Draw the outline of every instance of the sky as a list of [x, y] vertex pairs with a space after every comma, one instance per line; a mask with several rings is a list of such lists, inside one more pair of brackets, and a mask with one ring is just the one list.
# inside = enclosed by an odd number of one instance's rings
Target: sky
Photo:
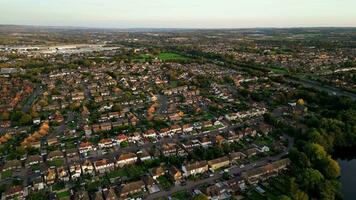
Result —
[[107, 28], [243, 28], [266, 27], [356, 27], [356, 0], [0, 0], [0, 24], [36, 25], [55, 26], [73, 26]]

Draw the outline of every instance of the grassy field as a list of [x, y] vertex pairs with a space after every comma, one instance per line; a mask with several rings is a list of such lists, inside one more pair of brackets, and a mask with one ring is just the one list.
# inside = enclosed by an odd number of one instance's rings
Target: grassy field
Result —
[[152, 60], [152, 57], [149, 55], [145, 54], [141, 54], [133, 58], [133, 61], [140, 62], [148, 62]]
[[172, 187], [173, 183], [165, 176], [161, 176], [157, 178], [158, 181], [160, 186], [164, 189], [170, 189], [168, 188]]
[[191, 199], [191, 195], [186, 191], [181, 191], [176, 193], [175, 192], [172, 196], [172, 199], [175, 200], [182, 200]]
[[174, 53], [166, 52], [162, 52], [164, 53], [160, 53], [158, 57], [160, 60], [165, 61], [185, 61], [189, 59], [181, 55]]
[[271, 67], [270, 70], [275, 73], [278, 74], [287, 74], [288, 72], [288, 70], [284, 68], [276, 67]]

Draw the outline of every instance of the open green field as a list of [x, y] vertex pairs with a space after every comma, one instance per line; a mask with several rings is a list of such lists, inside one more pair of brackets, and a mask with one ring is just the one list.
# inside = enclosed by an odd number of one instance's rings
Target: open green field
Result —
[[271, 67], [270, 70], [275, 73], [278, 74], [287, 74], [288, 72], [288, 70], [284, 68], [276, 67]]
[[133, 61], [140, 62], [147, 62], [152, 60], [152, 57], [149, 55], [145, 54], [141, 54], [133, 58]]
[[174, 53], [166, 52], [162, 52], [164, 53], [160, 53], [158, 57], [160, 60], [165, 61], [184, 61], [188, 60], [188, 58], [178, 54]]

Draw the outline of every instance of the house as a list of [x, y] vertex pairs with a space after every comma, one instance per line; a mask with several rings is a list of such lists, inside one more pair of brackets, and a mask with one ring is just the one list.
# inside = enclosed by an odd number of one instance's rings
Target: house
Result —
[[129, 142], [135, 143], [143, 139], [142, 138], [142, 137], [140, 133], [139, 132], [135, 132], [130, 134], [129, 133], [129, 137], [128, 135]]
[[213, 126], [213, 123], [210, 121], [203, 121], [202, 123], [204, 128], [207, 128]]
[[138, 158], [139, 158], [141, 162], [145, 162], [144, 161], [152, 159], [151, 155], [145, 150], [144, 149], [142, 150], [137, 152]]
[[55, 146], [59, 144], [59, 142], [57, 138], [51, 138], [47, 139], [47, 145], [50, 146]]
[[109, 190], [104, 191], [105, 200], [118, 200], [119, 198], [117, 196], [114, 188], [110, 188]]
[[167, 157], [172, 156], [178, 155], [177, 154], [177, 145], [174, 143], [165, 143], [164, 145], [163, 143], [161, 150], [163, 155]]
[[160, 191], [159, 187], [158, 186], [155, 182], [153, 178], [151, 176], [147, 175], [144, 175], [142, 179], [146, 186], [146, 187], [150, 194], [152, 194]]
[[97, 191], [92, 199], [95, 200], [104, 200], [103, 194], [102, 191]]
[[167, 137], [170, 133], [170, 129], [168, 128], [164, 128], [159, 131], [159, 135], [162, 137]]
[[89, 125], [85, 125], [83, 129], [84, 129], [85, 134], [87, 137], [91, 135], [92, 134], [92, 130]]
[[20, 161], [18, 160], [8, 160], [10, 161], [6, 161], [3, 167], [2, 171], [15, 170], [20, 170], [22, 167], [22, 165]]
[[56, 159], [60, 159], [64, 158], [64, 155], [62, 151], [56, 150], [55, 151], [51, 151], [49, 154], [48, 153], [47, 160], [52, 161]]
[[229, 157], [232, 162], [235, 161], [240, 160], [246, 157], [246, 155], [241, 152], [231, 152], [229, 155]]
[[183, 156], [187, 155], [186, 151], [177, 145], [178, 144], [172, 143], [167, 143], [163, 144], [163, 145], [161, 149], [163, 155], [167, 157], [172, 156], [177, 156], [175, 155]]
[[50, 185], [54, 183], [56, 179], [56, 173], [55, 169], [51, 169], [49, 168], [46, 173], [44, 177], [45, 180], [47, 185]]
[[28, 178], [28, 183], [31, 183], [31, 190], [33, 191], [37, 191], [41, 190], [45, 188], [45, 184], [41, 175], [41, 174], [37, 175], [31, 176]]
[[20, 186], [12, 186], [7, 189], [3, 195], [2, 199], [15, 199], [24, 200], [25, 198], [25, 194], [24, 189]]
[[258, 183], [259, 180], [264, 180], [269, 178], [270, 177], [275, 176], [277, 175], [279, 171], [286, 169], [287, 166], [289, 165], [290, 161], [288, 158], [286, 158], [258, 167], [259, 168], [254, 168], [248, 171], [243, 172], [241, 176], [251, 184], [255, 184]]
[[235, 177], [225, 182], [225, 184], [227, 188], [228, 191], [231, 192], [241, 191], [245, 190], [246, 186], [245, 181], [241, 176], [236, 176], [238, 177]]
[[259, 132], [264, 135], [266, 135], [272, 131], [272, 126], [268, 124], [264, 123], [260, 123], [258, 127]]
[[258, 148], [254, 147], [252, 148], [250, 148], [244, 151], [244, 153], [248, 158], [258, 154], [260, 151], [259, 152]]
[[87, 160], [84, 161], [82, 165], [81, 164], [83, 174], [87, 174], [92, 175], [94, 172], [94, 167], [91, 161], [87, 159]]
[[114, 163], [109, 161], [110, 160], [105, 159], [101, 159], [96, 161], [95, 160], [94, 165], [95, 171], [100, 174], [101, 174], [112, 171], [113, 169], [114, 171]]
[[207, 148], [211, 146], [212, 146], [212, 142], [209, 138], [205, 136], [205, 137], [200, 138], [199, 143], [200, 141], [200, 143], [203, 148]]
[[64, 168], [64, 167], [61, 167], [57, 168], [58, 179], [62, 181], [69, 181], [69, 174], [67, 170], [67, 169]]
[[33, 124], [38, 125], [41, 123], [41, 119], [39, 118], [34, 118], [33, 120]]
[[186, 151], [191, 152], [196, 148], [201, 146], [200, 142], [198, 142], [200, 141], [195, 139], [193, 140], [188, 140], [187, 142], [183, 143], [182, 144], [183, 147]]
[[138, 159], [136, 154], [131, 152], [129, 153], [124, 153], [120, 155], [117, 159], [116, 164], [119, 167], [123, 167], [123, 166], [132, 164], [136, 163], [137, 159]]
[[67, 162], [69, 163], [79, 161], [79, 157], [78, 150], [77, 148], [72, 148], [70, 149], [66, 149], [66, 154]]
[[119, 144], [123, 142], [126, 142], [130, 139], [124, 134], [119, 134], [116, 138], [115, 140], [117, 144]]
[[89, 195], [87, 191], [79, 190], [81, 191], [77, 191], [74, 196], [74, 199], [77, 200], [90, 200]]
[[257, 131], [249, 127], [247, 128], [246, 128], [243, 130], [242, 130], [240, 134], [243, 134], [244, 137], [250, 136], [255, 137], [257, 133]]
[[144, 191], [145, 191], [145, 183], [141, 180], [139, 181], [133, 182], [122, 185], [121, 191], [120, 193], [120, 197], [123, 198], [124, 198], [130, 195]]
[[28, 167], [42, 163], [42, 157], [39, 155], [31, 155], [33, 156], [29, 156], [26, 161], [25, 166]]
[[81, 175], [82, 174], [81, 165], [77, 163], [75, 163], [71, 165], [70, 166], [69, 170], [71, 175], [71, 179], [76, 180], [74, 179], [78, 179]]
[[222, 157], [208, 161], [209, 168], [213, 171], [214, 171], [220, 168], [229, 166], [230, 165], [230, 161], [228, 157], [227, 156], [223, 156], [225, 157]]
[[149, 170], [150, 173], [153, 179], [155, 180], [159, 177], [165, 175], [166, 171], [164, 167], [160, 166], [153, 168]]
[[238, 134], [234, 131], [229, 131], [226, 138], [227, 138], [228, 143], [232, 143], [239, 140], [241, 138], [243, 138]]
[[148, 138], [155, 138], [156, 137], [156, 133], [155, 130], [151, 129], [148, 130], [143, 133], [143, 137]]
[[101, 139], [98, 144], [100, 148], [109, 148], [113, 147], [113, 143], [111, 139]]
[[218, 135], [215, 136], [215, 143], [220, 144], [224, 143], [226, 141], [224, 137], [218, 134]]
[[205, 188], [204, 190], [204, 194], [210, 198], [208, 199], [224, 199], [219, 196], [223, 194], [223, 190], [219, 186], [218, 184], [213, 184], [215, 185], [210, 185]]
[[81, 142], [79, 146], [79, 153], [81, 154], [86, 153], [90, 151], [94, 150], [93, 145], [89, 142]]
[[181, 126], [180, 126], [176, 124], [174, 126], [173, 124], [170, 128], [171, 134], [173, 134], [180, 133], [182, 129]]
[[100, 131], [101, 129], [99, 124], [93, 124], [92, 127], [93, 132], [95, 132], [95, 133]]
[[180, 182], [182, 178], [182, 174], [180, 170], [178, 170], [175, 166], [171, 166], [168, 171], [168, 174], [172, 181], [174, 181], [176, 183]]
[[194, 130], [194, 126], [191, 124], [186, 124], [182, 126], [182, 129], [184, 133], [188, 133], [193, 131]]
[[100, 126], [100, 130], [103, 131], [108, 131], [112, 129], [112, 124], [107, 122], [108, 123], [101, 123]]
[[109, 119], [118, 118], [120, 117], [120, 112], [112, 112], [108, 113], [108, 115]]
[[186, 177], [193, 175], [192, 176], [199, 174], [204, 173], [208, 171], [208, 165], [206, 161], [197, 161], [195, 162], [183, 165], [182, 167], [183, 175]]

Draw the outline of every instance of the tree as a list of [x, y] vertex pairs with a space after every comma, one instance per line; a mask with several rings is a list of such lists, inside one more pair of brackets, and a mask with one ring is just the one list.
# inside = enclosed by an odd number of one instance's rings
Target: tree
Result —
[[27, 198], [30, 200], [46, 200], [50, 198], [49, 194], [46, 192], [42, 190], [42, 191], [31, 193]]
[[326, 156], [327, 158], [327, 154], [323, 147], [323, 146], [320, 145], [315, 143], [308, 143], [305, 147], [305, 152], [310, 159], [312, 163], [315, 163], [316, 161], [324, 159]]
[[304, 170], [301, 176], [300, 175], [301, 183], [302, 187], [307, 189], [310, 192], [315, 193], [318, 187], [324, 180], [324, 178], [322, 174], [317, 170], [311, 168], [307, 168], [309, 169]]
[[329, 156], [328, 157], [322, 160], [320, 165], [321, 169], [321, 170], [326, 177], [331, 178], [337, 178], [340, 174], [340, 167], [338, 163]]
[[295, 148], [292, 148], [289, 153], [289, 157], [291, 160], [297, 167], [302, 168], [306, 168], [311, 166], [311, 164], [308, 158], [305, 153], [299, 151]]
[[319, 186], [319, 193], [320, 199], [327, 200], [334, 200], [336, 195], [337, 195], [339, 185], [337, 184], [339, 183], [334, 183], [337, 181], [333, 181], [325, 180]]
[[10, 116], [8, 112], [3, 112], [0, 116], [0, 120], [8, 120]]
[[293, 200], [291, 198], [285, 195], [282, 195], [278, 197], [278, 200]]
[[20, 125], [27, 125], [31, 123], [32, 119], [31, 115], [27, 114], [23, 114], [20, 119], [19, 121]]

